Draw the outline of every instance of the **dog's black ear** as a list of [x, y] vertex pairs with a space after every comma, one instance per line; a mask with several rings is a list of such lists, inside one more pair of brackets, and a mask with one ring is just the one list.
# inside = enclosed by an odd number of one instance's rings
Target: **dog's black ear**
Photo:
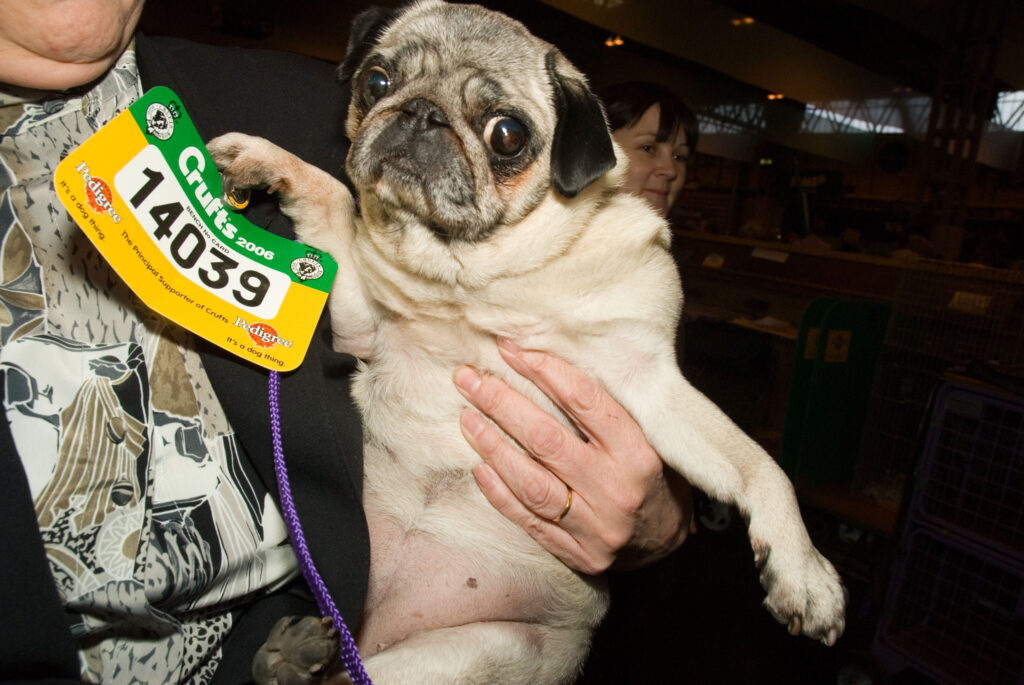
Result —
[[353, 21], [346, 54], [338, 69], [338, 77], [340, 81], [345, 82], [349, 81], [365, 57], [376, 44], [384, 31], [402, 11], [394, 9], [374, 6], [359, 13]]
[[564, 76], [558, 69], [559, 54], [551, 51], [546, 58], [548, 72], [554, 86], [556, 115], [557, 119], [552, 147], [551, 164], [551, 176], [553, 185], [558, 192], [567, 197], [574, 197], [588, 185], [614, 167], [616, 162], [610, 133], [602, 104], [580, 77]]

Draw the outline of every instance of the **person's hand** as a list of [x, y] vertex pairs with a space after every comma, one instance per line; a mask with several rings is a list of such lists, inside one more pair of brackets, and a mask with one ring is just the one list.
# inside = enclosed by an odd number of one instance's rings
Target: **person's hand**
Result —
[[676, 549], [694, 528], [692, 492], [688, 483], [664, 465], [636, 422], [593, 378], [551, 354], [521, 348], [505, 340], [499, 346], [503, 358], [514, 370], [532, 382], [566, 413], [585, 437], [580, 436], [494, 376], [464, 365], [454, 373], [455, 384], [471, 404], [501, 427], [501, 431], [469, 407], [462, 414], [462, 431], [484, 462], [473, 470], [478, 484], [491, 504], [574, 570], [590, 574], [648, 563]]

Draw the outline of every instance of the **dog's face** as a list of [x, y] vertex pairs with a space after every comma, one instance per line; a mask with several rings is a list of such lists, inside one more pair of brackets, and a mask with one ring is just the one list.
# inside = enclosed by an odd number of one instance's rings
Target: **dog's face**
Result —
[[424, 227], [445, 244], [484, 242], [497, 228], [518, 223], [540, 204], [552, 189], [569, 199], [616, 164], [603, 110], [582, 76], [555, 48], [531, 35], [523, 26], [504, 15], [480, 7], [427, 0], [395, 13], [371, 9], [356, 20], [340, 76], [351, 84], [352, 101], [345, 129], [352, 143], [346, 171], [360, 192], [364, 214], [393, 227]]

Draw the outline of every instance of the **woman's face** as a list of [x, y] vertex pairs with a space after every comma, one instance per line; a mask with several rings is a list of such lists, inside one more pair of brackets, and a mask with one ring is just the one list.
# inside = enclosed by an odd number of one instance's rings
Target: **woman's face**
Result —
[[679, 127], [673, 137], [661, 142], [655, 141], [659, 126], [660, 105], [656, 103], [647, 109], [636, 123], [613, 131], [612, 136], [628, 156], [629, 162], [623, 189], [646, 199], [663, 217], [667, 215], [685, 181], [686, 171], [686, 161], [690, 153], [683, 128]]

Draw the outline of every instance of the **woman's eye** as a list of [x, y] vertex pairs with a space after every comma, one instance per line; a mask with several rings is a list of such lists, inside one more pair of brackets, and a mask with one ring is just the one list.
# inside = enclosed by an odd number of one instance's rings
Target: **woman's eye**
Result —
[[653, 154], [656, 148], [652, 145], [642, 145], [638, 148], [642, 151], [649, 154]]
[[485, 141], [495, 153], [502, 156], [509, 157], [516, 155], [524, 148], [528, 139], [528, 132], [524, 125], [515, 119], [507, 116], [497, 116], [489, 120], [485, 127], [483, 136]]
[[363, 75], [361, 81], [361, 91], [366, 102], [371, 106], [386, 95], [391, 85], [390, 77], [384, 69], [378, 66], [375, 66], [366, 71]]

